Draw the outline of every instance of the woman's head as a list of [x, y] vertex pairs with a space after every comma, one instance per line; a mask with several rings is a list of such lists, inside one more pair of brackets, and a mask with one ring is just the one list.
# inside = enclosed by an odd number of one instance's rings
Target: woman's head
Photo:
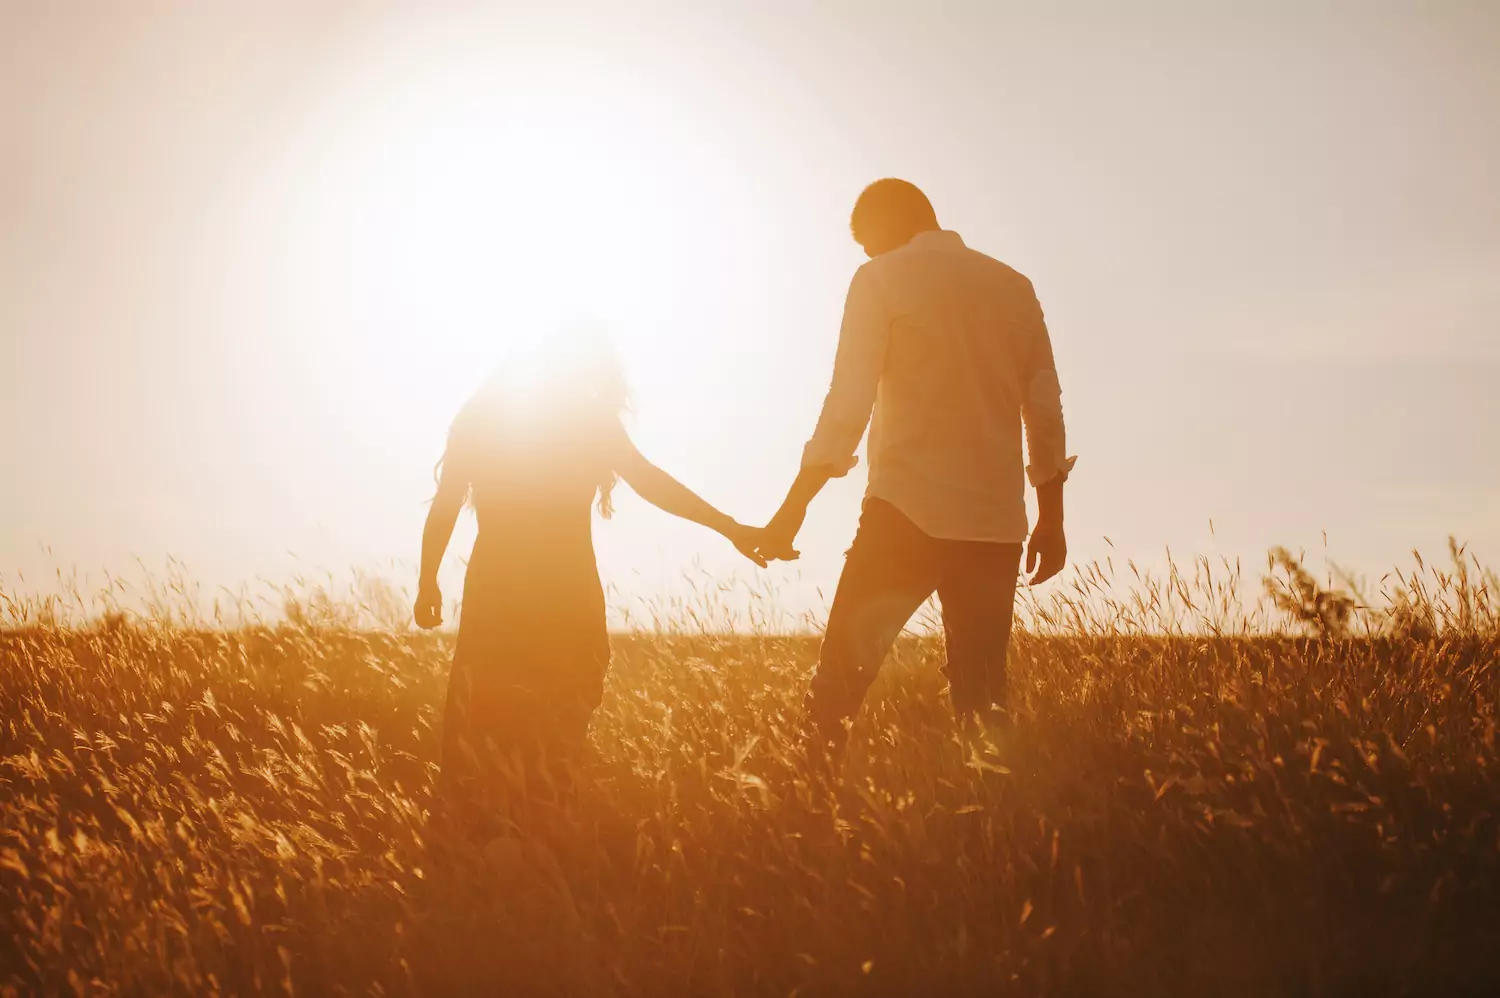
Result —
[[558, 327], [543, 335], [518, 339], [512, 344], [499, 368], [481, 391], [493, 393], [496, 402], [503, 402], [513, 419], [535, 424], [595, 417], [615, 421], [628, 405], [628, 394], [621, 362], [602, 326], [591, 322], [579, 322]]
[[499, 475], [504, 464], [520, 462], [533, 471], [561, 475], [592, 474], [598, 483], [600, 512], [611, 514], [610, 494], [616, 478], [611, 459], [621, 416], [628, 407], [628, 391], [622, 365], [602, 327], [592, 322], [560, 327], [545, 336], [524, 339], [513, 344], [504, 361], [471, 398], [454, 422], [444, 462], [450, 465], [456, 449], [474, 453]]

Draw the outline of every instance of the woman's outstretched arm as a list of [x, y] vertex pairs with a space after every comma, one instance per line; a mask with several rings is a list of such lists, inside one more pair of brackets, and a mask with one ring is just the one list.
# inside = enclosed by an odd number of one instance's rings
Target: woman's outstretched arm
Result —
[[442, 597], [437, 578], [438, 571], [465, 500], [468, 484], [460, 475], [445, 468], [440, 477], [437, 492], [430, 507], [423, 530], [421, 564], [417, 597], [414, 614], [417, 625], [427, 630], [442, 624]]
[[673, 477], [646, 459], [624, 433], [618, 469], [621, 478], [646, 501], [669, 514], [706, 526], [729, 539], [741, 553], [761, 567], [765, 567], [766, 561], [758, 552], [762, 530], [740, 524], [700, 497]]

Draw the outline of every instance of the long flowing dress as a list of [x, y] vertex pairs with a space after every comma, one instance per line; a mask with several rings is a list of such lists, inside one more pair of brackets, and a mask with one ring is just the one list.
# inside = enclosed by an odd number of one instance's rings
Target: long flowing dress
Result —
[[467, 569], [443, 735], [445, 775], [490, 748], [530, 753], [539, 748], [556, 757], [575, 751], [585, 739], [590, 718], [600, 702], [610, 655], [604, 601], [592, 540], [592, 505], [601, 485], [611, 476], [611, 443], [621, 431], [617, 421], [539, 414], [502, 418], [491, 412], [465, 412], [453, 426], [443, 474], [459, 474], [469, 483], [479, 531]]

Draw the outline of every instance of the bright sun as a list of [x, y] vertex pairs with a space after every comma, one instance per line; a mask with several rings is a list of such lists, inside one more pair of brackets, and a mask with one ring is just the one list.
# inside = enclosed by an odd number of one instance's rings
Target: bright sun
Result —
[[442, 426], [515, 340], [583, 318], [604, 323], [630, 371], [705, 363], [702, 321], [731, 268], [724, 257], [725, 229], [744, 234], [765, 223], [744, 216], [744, 180], [720, 123], [701, 121], [668, 94], [631, 78], [536, 77], [509, 67], [505, 76], [445, 65], [443, 70], [351, 86], [319, 114], [310, 135], [316, 169], [301, 174], [284, 228], [291, 236], [287, 262], [305, 321], [313, 319], [320, 331], [303, 352], [328, 373], [329, 408], [349, 419], [373, 447], [388, 447], [407, 435], [413, 448], [431, 449], [430, 431], [411, 436], [414, 427]]

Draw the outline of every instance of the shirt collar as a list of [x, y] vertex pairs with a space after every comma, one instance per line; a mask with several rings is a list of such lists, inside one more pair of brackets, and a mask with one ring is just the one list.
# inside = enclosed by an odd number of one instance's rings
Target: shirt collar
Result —
[[963, 247], [965, 243], [959, 233], [952, 230], [940, 229], [924, 231], [915, 236], [909, 241], [909, 245], [943, 245]]

